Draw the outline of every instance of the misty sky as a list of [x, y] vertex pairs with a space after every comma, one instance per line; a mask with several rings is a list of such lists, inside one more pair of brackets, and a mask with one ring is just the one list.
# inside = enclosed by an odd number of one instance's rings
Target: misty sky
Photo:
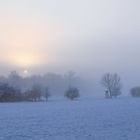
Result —
[[135, 85], [140, 83], [139, 75], [140, 73], [140, 30], [140, 0], [65, 0], [0, 0], [0, 74], [6, 74], [13, 69], [21, 72], [27, 69], [30, 74], [39, 73], [45, 73], [49, 71], [60, 72], [64, 72], [69, 70], [73, 70], [85, 77], [98, 79], [104, 72], [117, 72], [121, 75], [126, 86]]

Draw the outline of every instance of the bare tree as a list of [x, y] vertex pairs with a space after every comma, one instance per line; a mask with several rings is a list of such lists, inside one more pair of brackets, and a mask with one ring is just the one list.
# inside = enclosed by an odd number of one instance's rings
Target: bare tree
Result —
[[42, 92], [42, 86], [38, 84], [35, 84], [31, 87], [33, 88], [29, 91], [29, 95], [33, 101], [40, 101], [41, 100]]
[[67, 86], [69, 87], [73, 85], [77, 77], [75, 75], [76, 73], [72, 71], [67, 71], [69, 72], [64, 75], [64, 76], [66, 80]]
[[116, 97], [121, 94], [121, 89], [122, 87], [121, 80], [120, 76], [116, 73], [114, 74], [106, 73], [102, 78], [101, 82], [102, 86], [106, 88], [106, 95], [107, 93], [109, 98]]
[[48, 87], [43, 87], [43, 95], [46, 100], [47, 101], [49, 100], [47, 99], [51, 96], [50, 91]]

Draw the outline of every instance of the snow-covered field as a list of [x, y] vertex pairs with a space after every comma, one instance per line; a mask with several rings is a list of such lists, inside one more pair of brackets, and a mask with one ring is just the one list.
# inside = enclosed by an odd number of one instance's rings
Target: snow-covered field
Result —
[[86, 98], [84, 99], [80, 99], [76, 101], [60, 100], [55, 100], [51, 99], [49, 102], [31, 103], [4, 103], [0, 104], [0, 140], [140, 140], [140, 99], [127, 98], [107, 100], [105, 99], [98, 99]]

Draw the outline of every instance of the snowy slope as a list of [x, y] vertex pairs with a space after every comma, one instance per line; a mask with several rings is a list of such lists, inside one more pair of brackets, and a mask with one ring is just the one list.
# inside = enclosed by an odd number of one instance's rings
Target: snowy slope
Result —
[[76, 101], [60, 100], [50, 100], [49, 102], [31, 103], [8, 103], [0, 104], [0, 140], [140, 140], [140, 99], [133, 99], [129, 98], [108, 100], [104, 99], [94, 99], [80, 99]]

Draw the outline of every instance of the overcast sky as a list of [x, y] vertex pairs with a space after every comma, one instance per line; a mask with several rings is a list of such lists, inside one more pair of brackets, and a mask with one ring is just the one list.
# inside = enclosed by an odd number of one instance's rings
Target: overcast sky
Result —
[[104, 72], [118, 72], [122, 77], [126, 85], [140, 84], [139, 76], [140, 72], [140, 27], [140, 0], [0, 0], [0, 73], [5, 74], [14, 69], [20, 71], [28, 70], [29, 74], [38, 73], [45, 73], [48, 71], [64, 72], [69, 70], [73, 70], [85, 77], [96, 78], [98, 79]]

